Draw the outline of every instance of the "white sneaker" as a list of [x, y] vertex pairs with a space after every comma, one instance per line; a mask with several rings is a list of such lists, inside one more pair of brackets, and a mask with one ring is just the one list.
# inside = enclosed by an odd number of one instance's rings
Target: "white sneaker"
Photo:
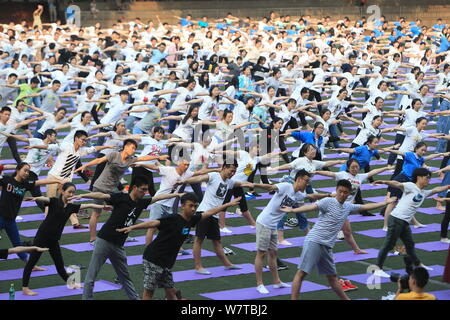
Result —
[[16, 217], [16, 221], [22, 221], [23, 219], [23, 217], [19, 215], [17, 216]]
[[343, 231], [341, 230], [338, 232], [337, 239], [342, 240], [345, 238], [344, 235]]
[[446, 238], [441, 238], [441, 240], [440, 241], [444, 243], [450, 244], [450, 239]]
[[380, 269], [378, 271], [377, 269], [374, 273], [374, 275], [379, 277], [390, 278], [390, 275], [385, 272], [384, 270]]
[[277, 243], [280, 244], [288, 246], [293, 244], [289, 242], [290, 241], [284, 240], [280, 242]]
[[195, 271], [197, 274], [206, 275], [211, 275], [211, 272], [206, 269], [203, 268]]
[[424, 228], [428, 226], [423, 224], [422, 224], [418, 223], [420, 224], [414, 225], [414, 228]]
[[259, 293], [264, 294], [268, 294], [269, 292], [264, 285], [259, 285], [256, 289]]
[[281, 283], [275, 284], [274, 283], [273, 288], [277, 289], [282, 288], [289, 288], [292, 286], [288, 284], [283, 282], [279, 282]]
[[382, 229], [385, 233], [386, 231], [387, 233], [388, 229], [387, 227], [383, 227]]
[[432, 268], [427, 266], [422, 263], [418, 266], [421, 267], [429, 271], [435, 270]]
[[223, 228], [222, 229], [221, 227], [220, 232], [230, 234], [232, 233], [232, 231], [225, 227]]
[[235, 214], [240, 215], [242, 215], [242, 213], [240, 209], [241, 208], [237, 208], [235, 212]]
[[257, 226], [250, 225], [249, 227], [253, 229], [257, 228], [255, 227]]
[[292, 144], [290, 143], [295, 143], [297, 140], [296, 139], [292, 137], [288, 137], [286, 140], [287, 143]]

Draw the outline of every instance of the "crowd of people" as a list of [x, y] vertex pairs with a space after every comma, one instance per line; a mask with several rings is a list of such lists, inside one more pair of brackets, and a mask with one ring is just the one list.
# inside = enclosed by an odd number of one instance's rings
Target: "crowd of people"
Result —
[[[37, 295], [29, 286], [31, 272], [42, 270], [37, 264], [42, 252], [48, 250], [62, 279], [68, 280], [59, 244], [67, 219], [74, 228], [88, 228], [93, 252], [84, 283], [83, 299], [93, 299], [94, 283], [102, 265], [109, 259], [129, 299], [140, 299], [129, 273], [124, 245], [131, 230], [148, 229], [143, 254], [144, 299], [151, 299], [157, 288], [165, 288], [167, 300], [178, 298], [171, 271], [179, 254], [191, 254], [182, 247], [194, 227], [193, 251], [195, 271], [204, 276], [212, 273], [202, 265], [201, 250], [204, 239], [211, 240], [216, 255], [227, 270], [241, 268], [231, 262], [221, 242], [221, 233], [232, 233], [226, 225], [225, 211], [233, 205], [255, 231], [257, 249], [255, 259], [256, 290], [263, 296], [269, 292], [263, 282], [262, 273], [266, 256], [273, 281], [273, 289], [291, 287], [280, 279], [278, 271], [285, 267], [277, 257], [278, 244], [293, 245], [283, 237], [285, 223], [296, 226], [306, 234], [297, 272], [292, 283], [292, 298], [297, 300], [304, 278], [315, 269], [327, 278], [331, 287], [341, 299], [349, 299], [344, 291], [355, 287], [347, 280], [339, 279], [333, 259], [333, 248], [337, 239], [344, 239], [356, 254], [366, 254], [353, 237], [348, 215], [354, 213], [370, 216], [378, 208], [382, 210], [386, 235], [379, 249], [376, 276], [390, 277], [382, 268], [387, 256], [400, 238], [416, 269], [428, 269], [416, 254], [411, 229], [425, 227], [414, 216], [426, 198], [439, 193], [437, 208], [444, 212], [439, 240], [448, 244], [450, 159], [450, 28], [439, 18], [433, 26], [424, 26], [420, 19], [389, 21], [383, 16], [372, 23], [363, 18], [359, 20], [280, 16], [272, 12], [260, 21], [231, 15], [212, 21], [205, 17], [195, 22], [189, 14], [174, 25], [158, 21], [117, 22], [107, 29], [99, 25], [79, 28], [71, 24], [43, 23], [37, 18], [32, 25], [8, 23], [0, 26], [0, 133], [1, 171], [14, 169], [13, 175], [1, 174], [0, 223], [14, 247], [22, 246], [16, 221], [23, 201], [34, 201], [46, 215], [34, 239], [31, 255], [16, 249], [25, 264], [23, 275], [23, 295]], [[368, 181], [377, 186], [387, 185], [385, 202], [365, 204], [361, 188]], [[260, 197], [255, 188], [272, 194], [261, 213], [250, 212], [247, 200]], [[336, 181], [334, 193], [320, 193], [314, 187], [313, 175], [321, 175]], [[89, 193], [77, 192], [73, 182], [75, 173], [89, 186]], [[444, 157], [439, 170], [432, 173], [426, 163], [437, 157]], [[384, 148], [379, 148], [389, 132], [396, 132], [395, 143]], [[97, 233], [97, 222], [103, 210], [113, 211]], [[311, 229], [305, 213], [319, 211], [318, 220]], [[434, 173], [442, 179], [441, 186], [429, 189], [430, 179]], [[393, 169], [391, 180], [373, 180], [376, 175]], [[78, 221], [87, 209], [92, 209], [88, 227]], [[325, 150], [350, 154], [347, 160], [338, 160]], [[436, 153], [426, 154], [432, 138], [438, 139]], [[6, 164], [5, 143], [17, 164]], [[28, 154], [20, 154], [16, 141], [27, 143]], [[384, 161], [385, 167], [371, 169], [372, 158]], [[270, 177], [285, 170], [289, 172], [276, 184]], [[149, 221], [135, 224], [142, 212], [149, 212]], [[395, 99], [395, 108], [383, 107], [388, 98]], [[389, 126], [383, 120], [387, 117], [398, 119], [397, 124]], [[354, 139], [344, 132], [346, 128], [356, 129]], [[80, 161], [88, 155], [96, 155], [92, 162]], [[46, 167], [50, 168], [45, 179], [39, 176]], [[71, 283], [71, 288], [82, 288], [82, 283]], [[94, 199], [93, 203], [78, 203], [82, 199]], [[430, 132], [429, 124], [437, 125], [436, 132]], [[39, 187], [44, 185], [47, 190], [44, 198]], [[427, 277], [417, 270], [415, 279]], [[289, 143], [299, 147], [293, 151], [288, 150]], [[349, 148], [340, 147], [344, 141], [352, 144]], [[289, 213], [295, 213], [296, 219], [287, 219]], [[162, 177], [157, 186], [154, 175]], [[188, 184], [194, 192], [184, 192]], [[341, 164], [339, 171], [329, 169]], [[27, 190], [33, 197], [24, 197]], [[43, 13], [40, 6], [35, 15]]]

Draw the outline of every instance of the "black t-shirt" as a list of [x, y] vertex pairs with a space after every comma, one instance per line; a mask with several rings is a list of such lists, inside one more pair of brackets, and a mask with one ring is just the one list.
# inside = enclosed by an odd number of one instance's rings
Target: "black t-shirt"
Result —
[[0, 249], [0, 259], [7, 259], [8, 257], [8, 249]]
[[133, 225], [141, 214], [141, 212], [151, 204], [152, 198], [141, 199], [136, 202], [132, 200], [128, 194], [122, 193], [111, 193], [111, 198], [108, 202], [114, 207], [110, 217], [103, 226], [98, 233], [98, 237], [117, 245], [123, 246], [128, 235], [124, 233], [115, 231], [119, 229]]
[[200, 220], [202, 216], [199, 212], [192, 216], [190, 220], [186, 221], [181, 215], [177, 214], [167, 217], [159, 219], [160, 225], [158, 228], [159, 232], [155, 240], [152, 241], [151, 244], [146, 247], [143, 257], [148, 261], [161, 267], [171, 269], [175, 263], [179, 250], [190, 232], [190, 228], [194, 227]]
[[65, 208], [63, 201], [59, 198], [50, 198], [50, 202], [48, 205], [49, 208], [48, 213], [45, 219], [40, 226], [35, 237], [35, 241], [43, 239], [50, 240], [59, 240], [63, 232], [64, 227], [71, 214], [78, 213], [80, 208], [81, 204], [77, 204], [69, 203]]
[[33, 189], [35, 185], [35, 181], [31, 182], [27, 181], [18, 182], [15, 178], [6, 175], [2, 176], [0, 174], [0, 185], [2, 188], [0, 199], [0, 216], [6, 219], [11, 220], [15, 220], [21, 206], [25, 193]]

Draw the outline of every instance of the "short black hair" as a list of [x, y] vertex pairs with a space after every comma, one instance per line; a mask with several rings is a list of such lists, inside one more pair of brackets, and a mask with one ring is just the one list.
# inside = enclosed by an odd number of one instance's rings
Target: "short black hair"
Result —
[[420, 288], [424, 288], [428, 282], [429, 277], [429, 273], [428, 272], [425, 268], [421, 267], [417, 267], [413, 269], [410, 275], [416, 282], [416, 285]]
[[11, 108], [7, 106], [5, 106], [1, 108], [0, 113], [2, 113], [6, 111], [12, 112]]
[[74, 142], [76, 138], [79, 138], [83, 136], [88, 137], [88, 133], [86, 131], [82, 130], [77, 130], [75, 133], [74, 138]]
[[137, 149], [138, 147], [138, 146], [137, 142], [133, 139], [126, 139], [125, 141], [124, 139], [123, 146], [124, 147], [129, 144], [133, 144]]
[[131, 191], [134, 186], [139, 187], [143, 186], [144, 185], [149, 185], [148, 180], [143, 176], [138, 176], [134, 177], [132, 185], [130, 185], [130, 186]]
[[428, 169], [424, 168], [416, 168], [413, 172], [412, 182], [415, 183], [417, 182], [417, 178], [420, 177], [428, 176], [431, 177], [431, 173]]
[[311, 177], [311, 174], [304, 169], [302, 169], [298, 171], [295, 176], [295, 180], [299, 179], [298, 178], [306, 176]]
[[352, 185], [349, 181], [345, 179], [342, 179], [337, 182], [337, 184], [336, 189], [341, 186], [347, 188], [350, 192], [352, 189]]
[[188, 201], [190, 201], [194, 203], [198, 203], [198, 199], [196, 195], [193, 193], [187, 193], [183, 195], [180, 200], [182, 205]]
[[47, 136], [54, 135], [52, 134], [57, 135], [57, 132], [53, 129], [47, 129], [44, 133], [44, 140]]

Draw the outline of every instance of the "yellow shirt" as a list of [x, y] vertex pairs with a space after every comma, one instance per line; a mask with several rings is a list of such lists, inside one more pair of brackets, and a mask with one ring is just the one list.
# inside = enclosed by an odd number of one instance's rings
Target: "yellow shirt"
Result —
[[396, 300], [436, 300], [436, 298], [434, 295], [427, 293], [420, 293], [412, 292], [412, 291], [408, 293], [402, 293], [398, 295], [395, 299]]

